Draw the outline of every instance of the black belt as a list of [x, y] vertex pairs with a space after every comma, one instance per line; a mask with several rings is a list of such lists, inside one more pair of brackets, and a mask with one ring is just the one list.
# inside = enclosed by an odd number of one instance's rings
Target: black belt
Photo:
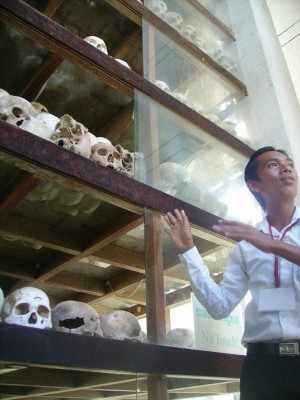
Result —
[[258, 343], [247, 343], [247, 355], [265, 355], [288, 356], [299, 356], [300, 341], [298, 340], [289, 342], [273, 343], [260, 342]]

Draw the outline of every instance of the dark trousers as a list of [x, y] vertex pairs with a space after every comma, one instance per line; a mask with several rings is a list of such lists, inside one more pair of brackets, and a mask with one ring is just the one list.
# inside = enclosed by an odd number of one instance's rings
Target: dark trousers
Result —
[[240, 386], [240, 400], [300, 400], [300, 356], [284, 356], [262, 355], [247, 355], [244, 361], [241, 375]]

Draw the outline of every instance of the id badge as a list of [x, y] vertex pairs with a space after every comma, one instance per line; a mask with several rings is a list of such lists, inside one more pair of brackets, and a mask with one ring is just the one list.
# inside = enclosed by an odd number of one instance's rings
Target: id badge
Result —
[[265, 311], [273, 311], [296, 310], [296, 294], [294, 288], [284, 288], [278, 287], [280, 288], [270, 288], [260, 289], [258, 303], [258, 311], [264, 312]]

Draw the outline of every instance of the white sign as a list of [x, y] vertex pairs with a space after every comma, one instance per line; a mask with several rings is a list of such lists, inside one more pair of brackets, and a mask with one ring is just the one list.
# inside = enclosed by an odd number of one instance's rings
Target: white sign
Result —
[[196, 298], [192, 292], [191, 296], [193, 308], [195, 344], [196, 349], [224, 353], [246, 355], [246, 350], [241, 343], [241, 339], [243, 334], [244, 326], [242, 311], [242, 307], [239, 305], [235, 308], [229, 316], [220, 320], [214, 320]]

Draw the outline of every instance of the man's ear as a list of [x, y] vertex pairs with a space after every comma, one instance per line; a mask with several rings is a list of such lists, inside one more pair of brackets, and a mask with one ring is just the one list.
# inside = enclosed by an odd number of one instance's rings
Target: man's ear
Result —
[[252, 180], [248, 180], [246, 183], [247, 186], [250, 191], [258, 193], [260, 192], [259, 183], [258, 181]]

